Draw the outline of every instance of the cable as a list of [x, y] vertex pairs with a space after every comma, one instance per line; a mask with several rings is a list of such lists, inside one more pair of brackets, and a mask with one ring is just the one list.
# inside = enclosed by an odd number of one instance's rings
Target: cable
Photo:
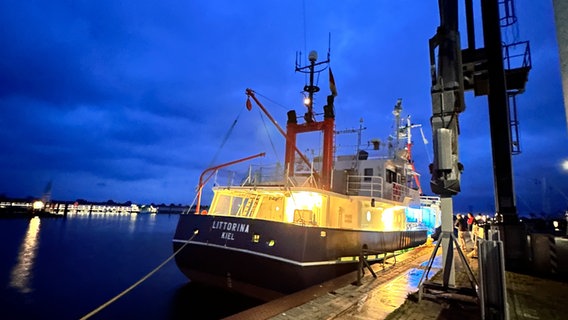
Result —
[[106, 302], [97, 308], [81, 318], [79, 319], [84, 320], [88, 319], [107, 307], [114, 302], [123, 296], [128, 293], [147, 279], [159, 270], [171, 260], [188, 245], [193, 238], [200, 232], [197, 228], [191, 237], [177, 250], [169, 257], [157, 267], [128, 288], [116, 296]]
[[209, 166], [212, 166], [215, 162], [220, 152], [230, 136], [233, 130], [236, 125], [241, 114], [243, 109], [241, 109], [233, 122], [232, 126], [229, 129], [225, 135], [223, 140], [222, 140], [221, 144], [217, 150], [210, 163]]
[[265, 119], [261, 111], [259, 109], [259, 113], [262, 120], [263, 125], [267, 135], [272, 148], [274, 153], [277, 158], [280, 158], [274, 144], [267, 126], [266, 123]]

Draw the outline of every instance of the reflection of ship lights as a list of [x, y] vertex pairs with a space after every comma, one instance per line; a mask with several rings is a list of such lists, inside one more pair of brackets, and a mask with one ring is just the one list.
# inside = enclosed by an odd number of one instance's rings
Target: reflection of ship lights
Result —
[[40, 227], [40, 217], [35, 217], [30, 220], [27, 232], [19, 250], [18, 261], [12, 270], [10, 281], [10, 286], [17, 289], [24, 294], [32, 291], [30, 287], [31, 273], [33, 268], [38, 247], [38, 239]]

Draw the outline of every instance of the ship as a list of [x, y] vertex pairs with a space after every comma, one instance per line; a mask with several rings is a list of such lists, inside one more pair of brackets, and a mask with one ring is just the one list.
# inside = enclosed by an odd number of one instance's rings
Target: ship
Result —
[[[394, 132], [383, 146], [380, 139], [373, 139], [366, 150], [360, 143], [363, 126], [352, 130], [358, 133], [358, 147], [349, 154], [338, 154], [334, 141], [336, 136], [334, 103], [337, 91], [329, 62], [329, 52], [326, 60], [317, 62], [317, 52], [313, 51], [308, 55], [309, 63], [302, 67], [296, 61], [296, 71], [309, 74], [309, 81], [304, 87], [306, 112], [301, 120], [293, 109], [287, 112], [286, 131], [278, 125], [252, 89], [245, 89], [247, 110], [253, 108], [253, 102], [266, 114], [285, 139], [285, 164], [265, 167], [251, 165], [245, 178], [225, 185], [212, 186], [213, 196], [207, 211], [201, 208], [202, 190], [211, 177], [224, 168], [265, 156], [263, 152], [205, 169], [199, 179], [197, 190], [197, 203], [193, 210], [180, 214], [173, 240], [173, 247], [177, 267], [190, 281], [219, 287], [266, 301], [272, 300], [330, 280], [383, 260], [387, 255], [416, 247], [427, 242], [427, 229], [411, 227], [406, 218], [407, 208], [420, 208], [421, 189], [411, 154], [410, 131], [412, 125], [402, 117], [402, 102], [398, 99], [392, 112], [394, 120]], [[322, 113], [316, 113], [313, 107], [314, 95], [321, 90], [314, 83], [315, 75], [329, 69], [330, 92]], [[320, 152], [310, 158], [302, 153], [297, 146], [302, 133], [319, 132], [323, 137], [320, 141]]]

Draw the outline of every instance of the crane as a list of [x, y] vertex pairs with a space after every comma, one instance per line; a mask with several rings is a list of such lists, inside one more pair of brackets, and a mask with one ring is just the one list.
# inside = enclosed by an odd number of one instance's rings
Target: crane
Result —
[[[507, 267], [512, 267], [523, 258], [523, 236], [518, 221], [513, 183], [512, 162], [511, 122], [509, 104], [511, 95], [523, 92], [531, 65], [524, 64], [518, 68], [505, 69], [503, 60], [510, 57], [504, 57], [501, 36], [502, 19], [499, 6], [505, 6], [503, 12], [508, 15], [514, 7], [511, 0], [480, 0], [481, 6], [484, 48], [476, 48], [473, 7], [473, 0], [464, 0], [466, 17], [468, 47], [462, 51], [461, 47], [458, 17], [458, 0], [438, 0], [440, 23], [435, 34], [429, 41], [432, 109], [431, 121], [434, 157], [430, 170], [431, 175], [430, 186], [433, 192], [441, 196], [442, 233], [453, 234], [453, 197], [461, 191], [461, 176], [464, 171], [464, 166], [459, 159], [459, 115], [466, 110], [464, 95], [465, 91], [472, 90], [476, 96], [487, 95], [488, 99], [494, 176], [495, 206], [502, 223], [500, 231], [506, 244], [505, 258]], [[452, 241], [442, 242], [444, 249], [444, 285], [453, 282], [453, 273], [445, 269], [452, 269]], [[530, 52], [527, 47], [524, 61], [530, 61]], [[503, 21], [515, 20], [505, 16]]]

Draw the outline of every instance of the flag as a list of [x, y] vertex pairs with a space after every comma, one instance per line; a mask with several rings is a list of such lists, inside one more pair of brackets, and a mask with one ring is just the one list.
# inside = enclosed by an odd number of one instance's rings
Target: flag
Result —
[[333, 96], [337, 96], [337, 91], [335, 81], [332, 72], [331, 67], [329, 67], [329, 80], [330, 90]]

